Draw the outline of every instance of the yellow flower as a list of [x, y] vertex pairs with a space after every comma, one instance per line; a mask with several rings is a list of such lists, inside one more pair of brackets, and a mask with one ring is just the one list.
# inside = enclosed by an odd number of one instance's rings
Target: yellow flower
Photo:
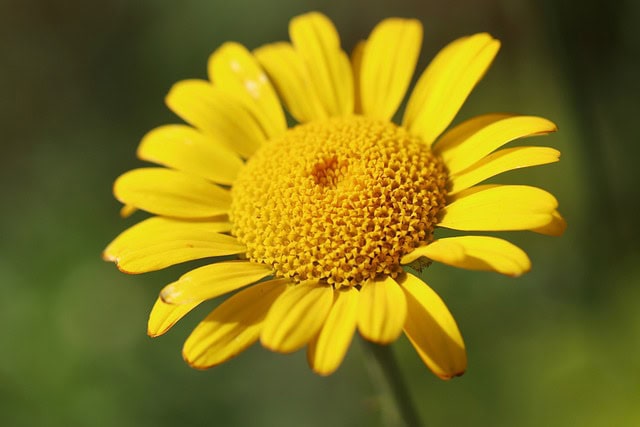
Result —
[[[414, 19], [384, 19], [348, 58], [331, 21], [320, 13], [311, 13], [294, 18], [289, 27], [291, 41], [265, 45], [251, 52], [235, 42], [222, 45], [208, 60], [209, 81], [188, 80], [177, 83], [165, 99], [170, 109], [188, 123], [162, 126], [149, 132], [140, 143], [138, 157], [165, 167], [135, 169], [120, 176], [114, 184], [115, 197], [124, 204], [123, 216], [140, 209], [155, 215], [126, 230], [105, 249], [104, 256], [126, 273], [142, 273], [201, 258], [226, 256], [189, 272], [163, 289], [149, 317], [148, 334], [158, 337], [200, 303], [237, 290], [198, 325], [184, 344], [183, 357], [194, 368], [208, 368], [226, 361], [259, 340], [265, 348], [286, 354], [307, 346], [308, 362], [316, 373], [327, 376], [338, 368], [357, 329], [366, 340], [387, 345], [404, 332], [426, 365], [444, 380], [462, 374], [466, 368], [466, 349], [454, 319], [439, 296], [417, 277], [403, 270], [403, 265], [434, 261], [471, 270], [489, 270], [515, 277], [530, 270], [530, 260], [521, 249], [497, 237], [473, 235], [433, 239], [436, 227], [465, 231], [529, 230], [547, 235], [560, 235], [566, 227], [553, 196], [540, 188], [520, 185], [477, 185], [486, 179], [509, 170], [558, 161], [559, 151], [546, 147], [498, 148], [515, 139], [556, 131], [556, 126], [545, 118], [504, 114], [489, 114], [471, 118], [443, 134], [477, 82], [482, 78], [499, 49], [499, 42], [486, 33], [460, 38], [444, 48], [424, 71], [410, 97], [401, 125], [391, 123], [410, 83], [422, 41], [422, 25]], [[289, 129], [282, 104], [299, 124]]]

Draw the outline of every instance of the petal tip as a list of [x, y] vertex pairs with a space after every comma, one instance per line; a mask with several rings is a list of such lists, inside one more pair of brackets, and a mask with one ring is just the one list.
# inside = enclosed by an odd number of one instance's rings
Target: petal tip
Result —
[[269, 338], [265, 339], [262, 335], [260, 338], [260, 344], [266, 349], [276, 353], [283, 354], [287, 354], [295, 352], [298, 349], [290, 349], [287, 347], [285, 347], [281, 344], [276, 342], [272, 342]]
[[205, 363], [207, 361], [207, 357], [202, 357], [203, 353], [199, 352], [194, 355], [189, 356], [189, 350], [186, 348], [189, 342], [188, 338], [183, 347], [182, 352], [182, 357], [186, 364], [193, 369], [202, 371], [207, 370], [220, 364], [229, 359], [225, 359], [221, 361], [212, 363], [211, 362]]
[[550, 221], [546, 224], [540, 227], [535, 228], [531, 230], [536, 233], [554, 237], [559, 237], [563, 235], [568, 225], [565, 219], [555, 210], [551, 215]]
[[560, 216], [556, 219], [557, 223], [557, 227], [555, 231], [554, 229], [554, 234], [551, 234], [552, 236], [559, 237], [563, 235], [566, 230], [568, 226], [568, 225], [566, 221], [563, 217]]
[[101, 257], [104, 261], [108, 262], [112, 262], [117, 263], [117, 257], [113, 254], [109, 252], [109, 248], [107, 248], [101, 253]]
[[110, 255], [106, 256], [103, 253], [103, 260], [107, 262], [111, 262], [115, 264], [116, 268], [122, 273], [129, 275], [136, 275], [141, 273], [141, 272], [130, 270], [128, 270], [122, 266], [120, 257]]
[[119, 258], [115, 261], [117, 269], [121, 272], [128, 275], [137, 275], [143, 273], [142, 271], [138, 271], [128, 270], [123, 267], [120, 262], [120, 260]]
[[502, 273], [509, 277], [516, 278], [517, 278], [531, 271], [531, 266], [526, 267], [528, 268], [524, 268], [520, 270], [516, 271]]
[[368, 340], [378, 345], [385, 346], [386, 346], [390, 345], [396, 341], [403, 332], [402, 328], [395, 336], [377, 338], [376, 340], [372, 340], [371, 338], [364, 337]]
[[451, 374], [441, 373], [436, 374], [439, 378], [445, 381], [449, 381], [457, 377], [460, 377], [464, 375], [466, 371], [466, 368], [462, 370]]
[[315, 367], [312, 366], [311, 368], [314, 373], [322, 377], [327, 377], [331, 375], [337, 370], [339, 366], [333, 367], [328, 369], [324, 369]]
[[151, 338], [156, 338], [166, 333], [167, 329], [159, 330], [151, 329], [153, 328], [149, 327], [147, 329], [147, 336], [149, 336]]
[[185, 350], [183, 348], [182, 355], [183, 359], [187, 365], [193, 369], [200, 370], [206, 370], [212, 366], [201, 365], [196, 362], [198, 361], [190, 359]]

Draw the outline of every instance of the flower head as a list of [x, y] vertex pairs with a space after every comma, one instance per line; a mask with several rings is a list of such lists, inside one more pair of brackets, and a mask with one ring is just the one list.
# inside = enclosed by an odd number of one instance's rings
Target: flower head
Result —
[[[486, 179], [509, 170], [558, 161], [559, 151], [546, 147], [500, 148], [511, 140], [556, 131], [555, 124], [541, 117], [492, 113], [472, 118], [445, 132], [474, 86], [481, 79], [498, 51], [499, 42], [485, 33], [462, 38], [446, 46], [424, 71], [410, 97], [400, 126], [391, 121], [409, 86], [421, 46], [422, 26], [415, 20], [389, 18], [376, 26], [367, 40], [358, 44], [349, 58], [342, 49], [334, 26], [323, 14], [311, 13], [294, 18], [290, 25], [291, 43], [266, 44], [252, 52], [233, 42], [216, 49], [209, 61], [209, 81], [189, 80], [177, 83], [167, 96], [167, 105], [190, 125], [164, 125], [148, 133], [139, 146], [138, 157], [164, 167], [135, 169], [118, 178], [113, 189], [117, 199], [124, 203], [124, 215], [140, 209], [155, 215], [122, 232], [105, 250], [104, 256], [127, 273], [142, 273], [201, 258], [227, 256], [189, 272], [163, 288], [149, 318], [148, 335], [160, 336], [201, 302], [235, 291], [197, 326], [183, 347], [184, 359], [195, 368], [209, 368], [230, 359], [257, 341], [273, 351], [288, 353], [306, 346], [312, 370], [325, 376], [338, 369], [356, 330], [367, 340], [387, 345], [404, 332], [426, 365], [443, 380], [465, 372], [466, 352], [458, 327], [444, 303], [427, 284], [402, 268], [407, 264], [435, 261], [470, 270], [488, 270], [516, 277], [530, 269], [530, 260], [522, 250], [503, 239], [475, 234], [437, 239], [434, 233], [439, 227], [462, 231], [526, 230], [559, 236], [566, 227], [553, 196], [540, 188], [518, 185], [478, 185]], [[298, 124], [288, 129], [282, 103]]]

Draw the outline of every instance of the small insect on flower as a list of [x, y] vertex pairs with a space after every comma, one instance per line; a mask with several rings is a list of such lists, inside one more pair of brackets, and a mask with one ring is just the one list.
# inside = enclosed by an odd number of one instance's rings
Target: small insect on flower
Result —
[[[144, 273], [198, 258], [227, 257], [191, 271], [163, 288], [149, 316], [148, 335], [160, 336], [201, 302], [235, 291], [197, 326], [184, 344], [183, 357], [194, 368], [207, 368], [225, 362], [259, 340], [265, 348], [288, 354], [306, 346], [309, 364], [316, 373], [327, 376], [340, 366], [356, 330], [368, 341], [388, 345], [404, 332], [422, 360], [440, 378], [447, 379], [464, 373], [467, 363], [464, 343], [455, 321], [442, 300], [425, 282], [403, 269], [408, 263], [423, 267], [434, 261], [465, 269], [493, 271], [515, 277], [530, 270], [530, 260], [521, 249], [503, 239], [476, 234], [436, 239], [436, 228], [475, 232], [525, 230], [560, 236], [566, 227], [553, 196], [540, 188], [520, 185], [482, 185], [482, 181], [508, 170], [556, 162], [561, 154], [553, 148], [528, 146], [500, 148], [514, 139], [555, 132], [555, 124], [541, 117], [504, 114], [484, 114], [447, 129], [471, 91], [485, 73], [499, 49], [499, 42], [486, 33], [459, 38], [440, 51], [417, 81], [400, 125], [391, 122], [410, 84], [422, 42], [422, 25], [414, 19], [386, 18], [347, 56], [331, 20], [319, 13], [309, 13], [292, 19], [289, 29], [291, 41], [267, 44], [251, 52], [237, 43], [226, 43], [211, 55], [208, 65], [209, 80], [188, 80], [177, 83], [166, 97], [167, 106], [189, 124], [164, 125], [147, 133], [139, 146], [138, 157], [162, 166], [128, 171], [115, 181], [114, 192], [127, 214], [139, 209], [154, 215], [123, 232], [106, 248], [103, 256], [127, 273]], [[283, 106], [299, 124], [288, 129]]]

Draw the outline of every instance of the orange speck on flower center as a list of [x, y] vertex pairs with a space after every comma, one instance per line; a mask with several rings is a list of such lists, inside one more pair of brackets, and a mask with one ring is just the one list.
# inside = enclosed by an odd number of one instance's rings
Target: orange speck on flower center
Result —
[[400, 258], [423, 242], [431, 240], [439, 211], [445, 206], [447, 174], [444, 164], [427, 146], [401, 128], [391, 123], [358, 116], [350, 116], [303, 124], [264, 144], [246, 164], [232, 188], [232, 202], [230, 216], [234, 224], [232, 232], [248, 248], [247, 255], [251, 261], [271, 265], [278, 276], [289, 277], [296, 281], [316, 279], [338, 286], [352, 286], [382, 274], [396, 277], [401, 271]]

